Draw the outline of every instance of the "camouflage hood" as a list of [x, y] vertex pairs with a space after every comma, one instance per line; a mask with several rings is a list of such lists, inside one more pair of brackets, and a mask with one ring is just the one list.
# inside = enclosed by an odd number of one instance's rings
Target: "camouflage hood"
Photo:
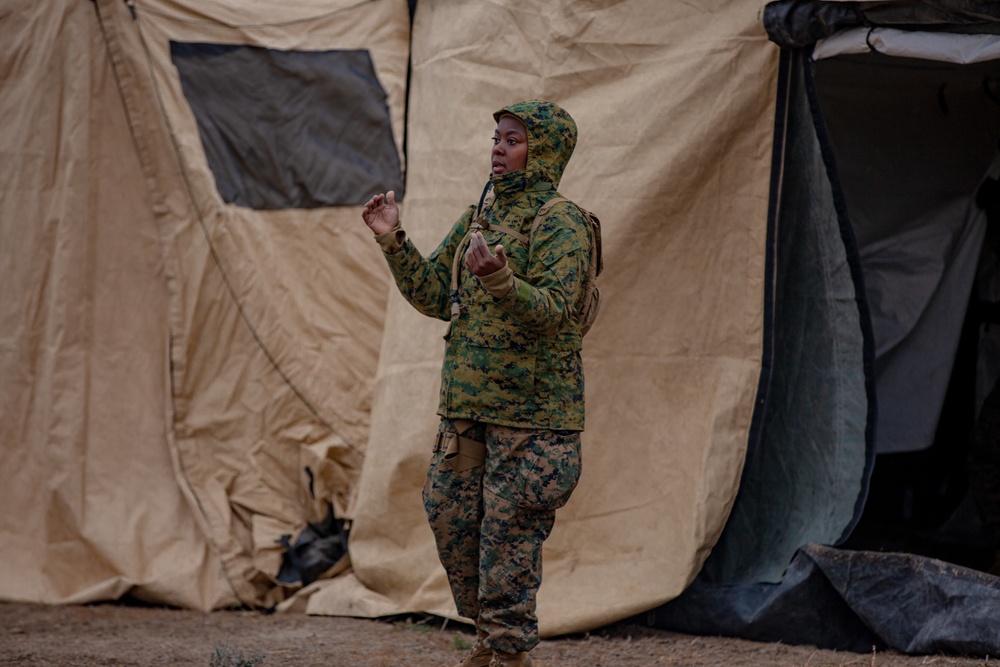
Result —
[[503, 116], [510, 115], [516, 117], [525, 125], [528, 136], [528, 157], [525, 171], [498, 177], [506, 182], [505, 176], [524, 180], [524, 187], [533, 188], [539, 182], [549, 182], [553, 189], [557, 189], [563, 173], [575, 147], [577, 136], [577, 128], [572, 116], [555, 103], [539, 100], [528, 100], [504, 107], [493, 114], [494, 119], [497, 123]]

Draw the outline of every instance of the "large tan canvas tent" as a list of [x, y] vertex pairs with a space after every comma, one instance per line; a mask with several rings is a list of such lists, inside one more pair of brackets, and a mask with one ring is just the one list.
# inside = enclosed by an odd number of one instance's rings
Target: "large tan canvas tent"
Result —
[[[314, 150], [288, 145], [286, 133], [314, 132], [303, 143], [357, 154], [358, 137], [373, 135], [395, 172], [383, 187], [400, 181], [409, 17], [405, 3], [303, 3], [282, 8], [281, 21], [265, 4], [206, 8], [200, 4], [96, 2], [5, 3], [3, 71], [3, 401], [3, 563], [3, 598], [58, 603], [124, 596], [208, 609], [234, 603], [267, 604], [283, 557], [279, 539], [325, 519], [328, 505], [344, 517], [363, 459], [387, 290], [380, 257], [356, 223], [358, 194], [346, 202]], [[326, 108], [331, 87], [309, 86], [316, 71], [355, 84], [344, 107]], [[260, 165], [269, 160], [275, 169], [294, 152], [297, 156], [289, 183], [269, 178]], [[338, 167], [336, 183], [377, 173], [364, 163]], [[283, 100], [265, 93], [267, 84], [284, 83]], [[290, 128], [280, 112], [295, 110], [302, 125]], [[220, 154], [231, 162], [229, 171], [211, 171]], [[344, 121], [345, 111], [363, 105], [367, 114]], [[309, 62], [289, 62], [298, 53], [318, 54]], [[219, 98], [244, 106], [226, 109]], [[305, 105], [295, 92], [313, 94]]]
[[[553, 98], [572, 113], [582, 133], [560, 191], [601, 215], [605, 235], [602, 314], [584, 347], [588, 405], [583, 479], [546, 545], [539, 613], [543, 635], [586, 630], [646, 611], [661, 626], [869, 649], [873, 639], [907, 650], [990, 648], [1000, 637], [946, 630], [920, 645], [847, 614], [827, 638], [798, 633], [784, 621], [748, 623], [725, 610], [783, 596], [796, 612], [875, 596], [835, 587], [809, 597], [788, 583], [838, 579], [830, 563], [856, 561], [824, 546], [844, 542], [862, 526], [879, 431], [899, 427], [885, 453], [926, 449], [943, 405], [964, 308], [951, 307], [968, 282], [984, 223], [968, 205], [989, 167], [989, 152], [904, 155], [895, 162], [967, 164], [939, 200], [930, 186], [901, 179], [872, 158], [872, 144], [900, 119], [899, 101], [912, 117], [929, 84], [872, 54], [823, 40], [832, 55], [814, 60], [813, 43], [875, 21], [913, 29], [921, 21], [890, 3], [806, 3], [523, 0], [471, 4], [457, 0], [297, 0], [281, 4], [143, 0], [10, 3], [0, 10], [0, 105], [6, 122], [0, 134], [1, 387], [0, 468], [0, 599], [64, 603], [132, 597], [204, 610], [234, 604], [363, 617], [416, 611], [456, 616], [419, 494], [433, 439], [443, 325], [415, 314], [394, 290], [382, 257], [360, 219], [360, 205], [373, 193], [395, 188], [410, 237], [426, 254], [483, 187], [494, 110], [521, 98]], [[936, 327], [907, 329], [894, 309], [871, 306], [915, 266], [936, 266], [933, 241], [919, 256], [878, 264], [888, 216], [872, 203], [892, 184], [921, 211], [963, 206], [970, 222], [947, 231], [962, 259], [912, 284], [949, 287], [905, 293], [934, 303]], [[937, 66], [964, 134], [913, 121], [917, 135], [996, 143], [997, 108], [971, 85], [993, 76], [996, 55], [970, 68]], [[921, 360], [941, 350], [929, 379], [915, 392], [877, 341], [893, 324]], [[934, 29], [989, 33], [997, 19], [972, 11], [921, 19]], [[945, 573], [988, 603], [1000, 593], [994, 577]], [[883, 91], [881, 113], [857, 113], [858, 89]], [[935, 231], [952, 219], [942, 214], [915, 227]]]

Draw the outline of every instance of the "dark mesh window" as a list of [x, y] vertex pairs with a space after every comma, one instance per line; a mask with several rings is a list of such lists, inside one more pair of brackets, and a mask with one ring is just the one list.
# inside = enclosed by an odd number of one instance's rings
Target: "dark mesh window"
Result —
[[400, 162], [393, 138], [385, 92], [377, 80], [368, 50], [281, 51], [249, 46], [170, 42], [172, 59], [179, 72], [183, 91], [195, 115], [203, 146], [220, 195], [225, 202], [256, 209], [313, 208], [327, 206], [363, 204], [373, 194], [391, 189], [403, 195]]

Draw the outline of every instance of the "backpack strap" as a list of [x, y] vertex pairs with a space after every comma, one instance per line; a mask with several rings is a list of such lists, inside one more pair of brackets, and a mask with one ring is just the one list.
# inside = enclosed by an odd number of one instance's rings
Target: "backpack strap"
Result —
[[556, 205], [565, 202], [573, 203], [563, 197], [553, 197], [546, 202], [539, 208], [530, 230], [530, 236], [533, 236], [538, 227], [539, 227], [550, 210]]
[[[461, 265], [461, 261], [463, 254], [462, 250], [468, 240], [475, 231], [481, 228], [474, 217], [469, 229], [457, 246], [453, 259], [449, 297], [450, 303], [450, 318], [453, 322], [459, 318], [461, 311], [461, 306], [458, 296], [458, 291]], [[478, 217], [478, 210], [475, 215]]]
[[[511, 228], [502, 225], [492, 224], [485, 220], [480, 220], [483, 209], [483, 199], [477, 209], [472, 222], [472, 227], [477, 230], [494, 230], [512, 236], [527, 246], [530, 238]], [[490, 190], [490, 194], [492, 194], [492, 182], [487, 186]], [[488, 203], [492, 204], [492, 197]], [[484, 200], [486, 194], [484, 191]]]
[[452, 321], [457, 320], [461, 312], [461, 305], [458, 298], [458, 281], [460, 269], [459, 261], [461, 247], [464, 243], [464, 238], [456, 250], [453, 260], [452, 271], [452, 276], [449, 293], [450, 307], [450, 318]]
[[479, 223], [475, 223], [476, 227], [485, 230], [495, 230], [512, 236], [525, 245], [529, 245], [529, 238], [522, 234], [508, 227], [487, 223]]

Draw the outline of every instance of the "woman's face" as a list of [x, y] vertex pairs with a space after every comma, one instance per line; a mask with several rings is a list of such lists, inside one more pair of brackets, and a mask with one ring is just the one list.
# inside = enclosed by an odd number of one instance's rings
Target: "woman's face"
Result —
[[526, 169], [528, 147], [526, 129], [522, 122], [513, 116], [503, 116], [499, 121], [494, 134], [491, 157], [492, 171], [493, 175], [499, 175]]

